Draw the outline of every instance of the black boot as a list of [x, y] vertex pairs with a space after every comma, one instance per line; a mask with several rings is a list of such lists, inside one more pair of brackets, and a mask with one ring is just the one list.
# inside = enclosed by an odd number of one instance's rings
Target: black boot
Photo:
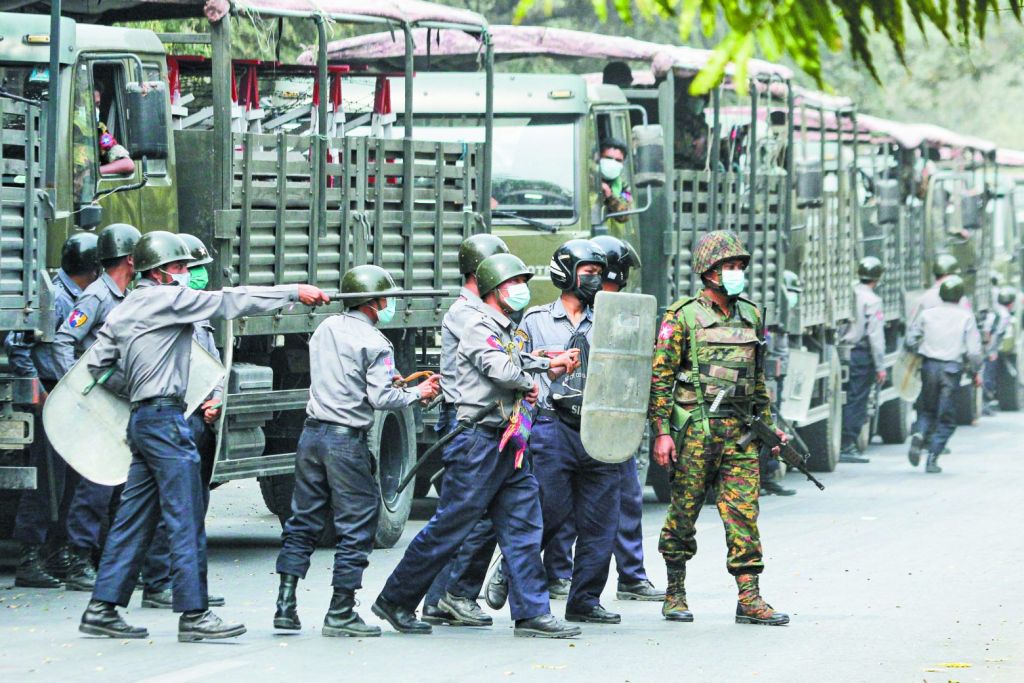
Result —
[[179, 619], [179, 627], [178, 638], [179, 642], [195, 642], [207, 639], [225, 639], [239, 636], [247, 632], [243, 624], [226, 624], [210, 610], [198, 610], [183, 613]]
[[414, 611], [409, 610], [386, 599], [379, 595], [371, 609], [376, 616], [387, 621], [397, 632], [408, 634], [432, 634], [432, 627], [428, 623], [418, 620]]
[[88, 604], [80, 622], [79, 631], [88, 635], [103, 636], [115, 638], [140, 639], [148, 637], [148, 631], [144, 628], [133, 627], [127, 624], [118, 613], [116, 607], [112, 603], [91, 599]]
[[294, 575], [282, 573], [281, 575], [275, 615], [273, 620], [274, 628], [286, 630], [301, 630], [301, 625], [297, 611], [297, 600], [296, 593], [299, 577]]
[[61, 580], [65, 578], [72, 564], [73, 558], [69, 545], [67, 543], [63, 543], [47, 558], [45, 566], [47, 573]]
[[72, 547], [72, 562], [65, 579], [67, 590], [74, 591], [91, 592], [94, 588], [97, 576], [92, 563], [91, 551]]
[[328, 637], [380, 637], [381, 629], [374, 625], [367, 625], [359, 615], [354, 611], [355, 601], [354, 592], [347, 590], [335, 588], [329, 609], [325, 617], [321, 635]]
[[578, 637], [581, 633], [579, 627], [569, 625], [550, 614], [528, 619], [519, 620], [515, 622], [514, 637], [551, 638], [557, 639]]
[[41, 557], [41, 545], [23, 544], [21, 548], [20, 560], [16, 570], [15, 581], [15, 586], [29, 588], [46, 588], [50, 589], [59, 588], [63, 585], [61, 581], [47, 572]]
[[926, 473], [941, 473], [942, 469], [937, 463], [940, 454], [929, 454], [927, 459], [926, 466]]

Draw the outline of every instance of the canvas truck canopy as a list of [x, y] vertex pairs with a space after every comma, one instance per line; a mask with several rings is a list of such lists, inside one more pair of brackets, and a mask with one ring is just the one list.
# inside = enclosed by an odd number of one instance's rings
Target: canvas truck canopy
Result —
[[1024, 151], [1000, 148], [996, 150], [996, 163], [1001, 166], [1024, 167]]
[[[611, 36], [568, 29], [526, 26], [493, 25], [489, 31], [496, 59], [505, 59], [535, 56], [562, 58], [587, 58], [648, 63], [654, 76], [661, 75], [673, 68], [694, 75], [706, 65], [713, 53], [709, 50], [649, 42], [626, 37]], [[479, 42], [471, 37], [452, 32], [430, 34], [424, 29], [414, 33], [417, 57], [435, 59], [439, 68], [459, 68], [475, 58], [483, 50]], [[379, 33], [331, 42], [329, 49], [330, 59], [351, 62], [385, 60], [400, 57], [404, 49], [403, 44], [389, 33]], [[793, 74], [788, 68], [752, 58], [747, 69], [751, 76], [789, 80]]]
[[72, 15], [93, 18], [105, 21], [120, 20], [124, 21], [205, 16], [213, 23], [232, 12], [239, 15], [251, 13], [255, 15], [309, 17], [319, 15], [348, 23], [374, 23], [407, 26], [424, 26], [457, 28], [477, 32], [487, 30], [487, 20], [477, 13], [418, 0], [375, 0], [371, 3], [360, 0], [223, 0], [105, 0], [99, 4], [93, 0], [64, 0], [63, 7], [65, 12]]

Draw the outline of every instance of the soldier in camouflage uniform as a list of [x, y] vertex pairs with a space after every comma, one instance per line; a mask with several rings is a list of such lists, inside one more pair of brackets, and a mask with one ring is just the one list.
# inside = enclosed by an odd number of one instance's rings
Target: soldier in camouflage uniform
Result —
[[686, 563], [696, 553], [695, 524], [708, 486], [719, 480], [718, 510], [724, 524], [728, 549], [727, 569], [736, 579], [739, 595], [736, 613], [737, 623], [780, 625], [788, 623], [790, 617], [776, 611], [759, 596], [758, 577], [764, 567], [757, 523], [759, 486], [758, 444], [737, 445], [745, 430], [740, 418], [754, 411], [768, 424], [774, 424], [760, 351], [763, 344], [763, 321], [756, 304], [739, 296], [744, 286], [744, 269], [751, 259], [734, 233], [717, 230], [702, 237], [693, 252], [693, 270], [700, 274], [705, 287], [698, 295], [678, 301], [668, 308], [658, 333], [654, 357], [649, 412], [655, 439], [654, 460], [670, 470], [671, 502], [658, 546], [667, 565], [668, 583], [662, 614], [668, 620], [690, 622], [694, 618], [688, 607], [685, 590]]

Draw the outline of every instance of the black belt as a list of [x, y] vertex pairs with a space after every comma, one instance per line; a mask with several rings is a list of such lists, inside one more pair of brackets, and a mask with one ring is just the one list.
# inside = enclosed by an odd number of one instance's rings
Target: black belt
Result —
[[368, 428], [360, 429], [338, 423], [307, 417], [304, 424], [305, 427], [316, 428], [323, 427], [354, 438], [361, 439], [366, 439], [368, 434]]
[[556, 410], [549, 408], [541, 408], [538, 413], [538, 417], [545, 417], [558, 418], [558, 413]]
[[162, 396], [144, 399], [131, 403], [131, 410], [134, 411], [143, 407], [176, 407], [184, 412], [185, 406], [184, 402], [180, 397]]
[[460, 426], [464, 427], [464, 432], [479, 432], [494, 437], [498, 436], [503, 431], [502, 428], [483, 425], [478, 424], [474, 425], [467, 422], [459, 422]]

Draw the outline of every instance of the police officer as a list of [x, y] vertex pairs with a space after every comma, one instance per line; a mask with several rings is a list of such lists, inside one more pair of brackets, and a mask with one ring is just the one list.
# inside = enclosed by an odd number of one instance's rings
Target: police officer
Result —
[[434, 578], [485, 514], [489, 514], [512, 577], [511, 609], [516, 636], [565, 638], [579, 635], [579, 629], [565, 624], [551, 615], [540, 552], [543, 529], [537, 480], [517, 453], [499, 447], [504, 431], [516, 423], [508, 421], [537, 399], [539, 387], [524, 368], [539, 372], [560, 373], [575, 370], [577, 355], [568, 351], [548, 360], [523, 355], [510, 316], [525, 309], [531, 299], [527, 281], [533, 276], [522, 261], [511, 254], [495, 254], [482, 261], [477, 271], [478, 287], [486, 307], [467, 324], [458, 348], [456, 366], [457, 416], [461, 430], [444, 456], [446, 473], [436, 514], [412, 541], [372, 607], [375, 615], [388, 621], [399, 633], [430, 634], [432, 626], [417, 619], [414, 611]]
[[983, 374], [985, 398], [984, 415], [993, 415], [999, 406], [997, 395], [1000, 364], [1000, 348], [1012, 322], [1012, 308], [1016, 301], [1017, 291], [1011, 287], [1001, 287], [996, 293], [994, 304], [986, 313], [982, 328], [985, 353]]
[[124, 303], [112, 312], [99, 334], [88, 370], [98, 381], [114, 367], [117, 371], [106, 381], [109, 389], [126, 395], [133, 405], [127, 435], [133, 457], [124, 491], [105, 545], [93, 595], [81, 619], [79, 630], [85, 634], [124, 638], [145, 638], [148, 631], [128, 625], [117, 612], [116, 606], [127, 606], [146, 552], [160, 519], [167, 525], [170, 537], [174, 612], [180, 612], [178, 639], [183, 642], [234, 637], [246, 632], [243, 625], [226, 624], [208, 609], [206, 585], [206, 544], [199, 456], [183, 414], [194, 324], [215, 317], [230, 319], [274, 310], [297, 301], [311, 305], [326, 303], [329, 298], [318, 288], [307, 285], [229, 288], [218, 292], [202, 292], [188, 288], [191, 253], [183, 241], [171, 232], [155, 231], [141, 237], [132, 254], [143, 279]]
[[[942, 283], [946, 278], [961, 275], [961, 269], [957, 258], [951, 254], [943, 252], [936, 255], [932, 270], [935, 281], [933, 285], [922, 294], [911, 317], [911, 321], [922, 311], [932, 307], [939, 306], [943, 303], [939, 291]], [[958, 303], [969, 311], [973, 309], [967, 297], [962, 297]]]
[[[96, 341], [98, 334], [110, 312], [122, 302], [135, 275], [133, 250], [141, 235], [135, 227], [124, 223], [116, 223], [106, 227], [98, 235], [97, 254], [104, 271], [100, 278], [85, 289], [55, 335], [54, 348], [61, 373], [66, 374], [82, 354]], [[101, 485], [79, 477], [68, 511], [67, 534], [73, 559], [65, 580], [67, 590], [92, 591], [96, 576], [92, 559], [101, 551], [101, 536], [109, 518], [115, 487]]]
[[373, 637], [381, 635], [380, 627], [367, 625], [354, 610], [356, 590], [362, 587], [362, 575], [372, 550], [379, 514], [380, 489], [375, 477], [375, 461], [366, 441], [376, 410], [400, 410], [420, 400], [425, 403], [438, 394], [440, 376], [434, 375], [414, 389], [396, 387], [393, 382], [402, 378], [395, 368], [393, 345], [375, 326], [392, 322], [398, 300], [389, 294], [400, 290], [388, 272], [377, 265], [359, 265], [347, 271], [342, 280], [341, 293], [362, 295], [344, 300], [348, 312], [328, 319], [316, 329], [310, 341], [310, 398], [306, 408], [307, 416], [296, 454], [292, 515], [285, 524], [276, 568], [281, 578], [274, 623], [275, 629], [300, 630], [296, 598], [297, 581], [307, 575], [312, 554], [322, 534], [327, 510], [332, 514], [337, 540], [332, 583], [334, 591], [321, 633], [325, 636]]
[[735, 616], [738, 623], [777, 625], [788, 623], [789, 617], [772, 609], [760, 596], [758, 579], [764, 565], [757, 524], [759, 484], [758, 445], [755, 441], [742, 448], [737, 442], [745, 435], [739, 416], [753, 413], [772, 425], [770, 402], [758, 350], [762, 337], [763, 321], [755, 304], [740, 296], [745, 286], [745, 269], [751, 257], [733, 232], [715, 230], [701, 237], [693, 253], [693, 271], [701, 276], [704, 287], [695, 297], [680, 300], [669, 307], [658, 332], [653, 364], [650, 410], [651, 426], [655, 435], [654, 460], [663, 467], [671, 468], [671, 501], [658, 547], [667, 565], [668, 583], [662, 615], [670, 621], [693, 621], [685, 593], [686, 562], [696, 553], [695, 524], [707, 488], [715, 478], [719, 481], [718, 510], [725, 526], [728, 570], [735, 578], [740, 593]]
[[[476, 600], [486, 578], [487, 570], [497, 542], [490, 518], [483, 517], [463, 543], [458, 554], [435, 578], [424, 599], [423, 620], [432, 624], [487, 626], [492, 625], [493, 619], [481, 610]], [[440, 367], [444, 400], [436, 430], [441, 439], [457, 426], [456, 415], [456, 354], [466, 323], [484, 309], [475, 273], [480, 263], [492, 254], [509, 253], [507, 245], [499, 237], [489, 234], [477, 234], [464, 239], [459, 250], [459, 268], [464, 280], [459, 296], [442, 319]]]
[[[171, 588], [171, 569], [169, 536], [165, 524], [160, 522], [142, 569], [143, 593], [141, 607], [171, 609], [173, 605], [173, 594]], [[213, 426], [220, 414], [222, 387], [217, 387], [196, 411], [187, 420], [201, 463], [203, 500], [204, 512], [209, 508], [209, 483], [211, 479], [216, 452], [216, 434]], [[205, 291], [209, 282], [208, 266], [214, 260], [200, 238], [180, 232], [179, 237], [189, 249], [193, 259], [189, 264], [189, 288]], [[220, 360], [220, 353], [215, 343], [214, 330], [210, 320], [195, 323], [193, 336], [196, 342], [214, 357]], [[222, 596], [209, 594], [208, 601], [209, 606], [224, 606], [225, 600]]]
[[[771, 326], [767, 334], [766, 359], [766, 381], [772, 400], [773, 414], [778, 421], [784, 391], [785, 379], [788, 369], [790, 342], [789, 333], [795, 326], [798, 330], [797, 308], [802, 290], [802, 286], [799, 276], [793, 271], [785, 270], [783, 274], [784, 300], [779, 323]], [[760, 495], [771, 495], [790, 496], [796, 494], [796, 490], [783, 487], [780, 482], [781, 468], [778, 460], [763, 448], [759, 456], [761, 484]]]
[[849, 378], [845, 388], [846, 400], [843, 407], [842, 444], [839, 461], [843, 463], [867, 463], [869, 459], [859, 454], [856, 441], [867, 418], [867, 406], [873, 382], [882, 386], [888, 377], [884, 365], [885, 348], [884, 329], [884, 316], [881, 299], [874, 291], [883, 274], [883, 265], [879, 259], [869, 256], [860, 260], [857, 271], [860, 282], [854, 287], [855, 303], [853, 320], [841, 340], [843, 344], [850, 346]]
[[[42, 554], [44, 544], [54, 536], [64, 537], [63, 522], [65, 518], [61, 513], [56, 520], [53, 513], [62, 509], [66, 490], [73, 491], [77, 477], [49, 444], [38, 412], [35, 416], [35, 440], [30, 447], [31, 461], [37, 472], [37, 488], [21, 493], [14, 524], [13, 539], [21, 543], [20, 557], [15, 576], [15, 585], [19, 587], [44, 588], [58, 588], [71, 565], [66, 543], [61, 542], [53, 556], [44, 564]], [[96, 250], [97, 238], [93, 233], [78, 233], [68, 238], [62, 247], [61, 266], [53, 280], [55, 320], [63, 320], [69, 315], [77, 298], [99, 276], [100, 266]], [[51, 343], [33, 339], [25, 333], [10, 333], [5, 341], [11, 367], [17, 377], [38, 377], [45, 394], [53, 389], [63, 374]]]
[[928, 452], [926, 467], [927, 473], [938, 473], [942, 471], [936, 462], [956, 428], [956, 413], [955, 396], [963, 371], [976, 372], [982, 360], [981, 340], [973, 315], [961, 306], [960, 302], [964, 295], [964, 284], [959, 275], [945, 277], [939, 289], [942, 304], [924, 310], [912, 321], [904, 345], [924, 358], [921, 368], [922, 388], [914, 407], [917, 412], [917, 425], [908, 455], [911, 465], [919, 465], [921, 448], [926, 448]]
[[[645, 570], [642, 537], [643, 485], [639, 478], [636, 458], [623, 462], [620, 468], [620, 498], [619, 521], [613, 552], [618, 573], [616, 597], [621, 600], [662, 601], [665, 594], [654, 587]], [[544, 559], [551, 599], [568, 598], [572, 572], [572, 547], [577, 537], [574, 517], [570, 515], [555, 536], [544, 548]], [[628, 284], [630, 270], [641, 266], [639, 255], [628, 241], [609, 235], [601, 235], [590, 240], [605, 252], [607, 264], [603, 274], [602, 291], [621, 292]]]

